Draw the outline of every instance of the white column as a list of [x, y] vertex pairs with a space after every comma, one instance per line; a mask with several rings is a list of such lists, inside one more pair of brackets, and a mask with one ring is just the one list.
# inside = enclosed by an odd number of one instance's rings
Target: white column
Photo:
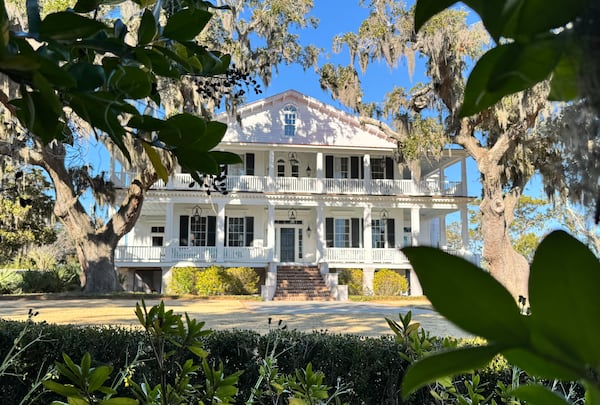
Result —
[[224, 260], [225, 233], [225, 202], [218, 202], [217, 205], [216, 232], [217, 240], [217, 263], [222, 263]]
[[275, 178], [275, 153], [273, 149], [271, 149], [270, 151], [269, 149], [268, 162], [268, 173], [267, 186], [268, 190], [272, 191], [274, 190]]
[[440, 247], [446, 247], [447, 245], [446, 224], [446, 215], [444, 214], [440, 216], [440, 237], [439, 239], [440, 243]]
[[461, 207], [460, 211], [461, 217], [461, 232], [462, 246], [464, 250], [469, 251], [470, 251], [469, 243], [468, 220], [468, 209], [466, 203], [465, 205]]
[[326, 243], [325, 236], [325, 225], [324, 210], [322, 205], [317, 206], [316, 232], [316, 259], [318, 264], [324, 261], [325, 257], [324, 252], [325, 254]]
[[269, 260], [272, 261], [274, 260], [276, 248], [275, 243], [275, 228], [274, 224], [275, 220], [275, 209], [274, 205], [268, 205], [267, 226], [267, 247], [270, 249]]
[[371, 188], [372, 183], [371, 178], [372, 176], [370, 160], [370, 156], [369, 154], [365, 154], [363, 158], [364, 170], [364, 185], [366, 193], [370, 195], [372, 192], [372, 186]]
[[323, 166], [324, 160], [322, 151], [317, 153], [316, 166], [316, 174], [318, 181], [317, 193], [324, 193], [325, 188], [324, 185], [324, 170]]
[[463, 195], [466, 196], [468, 195], [467, 184], [467, 173], [466, 158], [462, 158], [461, 163], [461, 182]]
[[420, 228], [420, 208], [415, 207], [411, 209], [411, 230], [412, 242], [412, 246], [419, 246]]
[[176, 244], [175, 242], [176, 240], [174, 232], [174, 202], [167, 202], [166, 206], [165, 225], [165, 246], [172, 246]]
[[365, 263], [372, 263], [373, 259], [372, 258], [372, 225], [372, 208], [370, 204], [363, 209], [363, 220], [364, 224], [363, 235], [363, 241], [365, 252]]
[[441, 165], [439, 171], [439, 194], [444, 194], [444, 187], [445, 179], [444, 170], [444, 166]]

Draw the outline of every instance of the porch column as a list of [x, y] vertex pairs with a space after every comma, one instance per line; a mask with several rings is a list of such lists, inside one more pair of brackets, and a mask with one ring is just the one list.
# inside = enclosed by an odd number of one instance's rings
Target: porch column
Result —
[[275, 228], [274, 224], [275, 218], [275, 209], [274, 205], [268, 205], [267, 226], [267, 247], [269, 250], [269, 261], [273, 261], [275, 257], [276, 246], [275, 245]]
[[317, 206], [316, 231], [316, 259], [317, 263], [325, 262], [325, 250], [326, 246], [325, 235], [325, 227], [324, 210], [322, 204]]
[[165, 225], [165, 239], [164, 243], [165, 249], [164, 251], [166, 260], [170, 260], [172, 256], [170, 246], [176, 246], [176, 239], [174, 235], [174, 202], [167, 202], [166, 206]]
[[372, 246], [372, 207], [369, 203], [363, 210], [363, 220], [364, 224], [363, 235], [363, 241], [365, 252], [365, 263], [373, 263]]
[[225, 233], [225, 202], [218, 202], [217, 205], [216, 231], [217, 240], [216, 244], [217, 252], [217, 263], [222, 263], [224, 260]]
[[420, 208], [416, 207], [411, 208], [411, 238], [412, 246], [419, 246], [420, 228]]
[[468, 220], [468, 209], [466, 204], [461, 207], [460, 211], [461, 219], [461, 230], [462, 248], [466, 251], [470, 251], [469, 243]]
[[323, 164], [324, 160], [322, 151], [317, 153], [316, 164], [316, 174], [318, 181], [317, 192], [320, 193], [324, 193], [325, 189], [324, 180], [324, 175]]
[[267, 189], [271, 191], [274, 191], [274, 186], [275, 180], [274, 182], [275, 174], [275, 152], [273, 149], [269, 150], [268, 161], [268, 170]]
[[440, 237], [439, 239], [440, 247], [447, 247], [446, 223], [446, 215], [444, 214], [440, 216]]
[[444, 187], [445, 179], [444, 170], [444, 166], [442, 165], [440, 165], [439, 174], [439, 194], [442, 195], [444, 194]]
[[466, 158], [463, 157], [461, 161], [461, 177], [462, 193], [463, 197], [468, 195], [467, 184], [467, 173]]
[[364, 185], [366, 193], [366, 194], [370, 195], [372, 192], [372, 183], [371, 179], [372, 175], [370, 161], [370, 155], [366, 153], [363, 157], [364, 169]]

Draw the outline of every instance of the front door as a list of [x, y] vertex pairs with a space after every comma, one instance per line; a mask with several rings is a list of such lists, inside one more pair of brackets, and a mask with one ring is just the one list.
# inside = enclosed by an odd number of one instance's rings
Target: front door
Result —
[[295, 228], [280, 228], [280, 262], [296, 262], [295, 245]]

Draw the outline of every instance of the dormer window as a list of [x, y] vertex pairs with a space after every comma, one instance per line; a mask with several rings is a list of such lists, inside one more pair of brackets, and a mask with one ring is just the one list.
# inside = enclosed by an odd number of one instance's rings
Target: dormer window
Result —
[[297, 110], [295, 106], [291, 105], [287, 105], [283, 108], [284, 118], [284, 135], [291, 137], [295, 136], [296, 130]]

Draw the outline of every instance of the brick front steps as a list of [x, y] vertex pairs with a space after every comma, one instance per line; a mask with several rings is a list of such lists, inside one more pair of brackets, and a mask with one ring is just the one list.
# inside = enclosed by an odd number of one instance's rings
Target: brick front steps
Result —
[[291, 266], [280, 266], [277, 270], [277, 284], [273, 300], [302, 301], [328, 301], [332, 299], [330, 290], [327, 287], [317, 267]]

